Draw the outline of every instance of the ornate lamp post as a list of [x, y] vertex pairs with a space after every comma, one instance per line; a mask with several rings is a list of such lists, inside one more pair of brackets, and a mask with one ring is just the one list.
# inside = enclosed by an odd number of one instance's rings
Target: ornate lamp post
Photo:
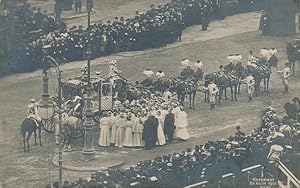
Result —
[[95, 125], [95, 123], [93, 119], [93, 115], [92, 98], [93, 98], [91, 93], [90, 74], [90, 63], [92, 56], [91, 57], [92, 51], [91, 52], [91, 47], [89, 44], [87, 45], [86, 56], [88, 60], [87, 65], [88, 73], [88, 77], [87, 94], [85, 100], [85, 117], [83, 125], [85, 129], [85, 135], [84, 142], [84, 146], [82, 151], [85, 156], [86, 154], [86, 158], [90, 159], [93, 158], [96, 151], [94, 147], [93, 138], [93, 129]]
[[[62, 106], [62, 100], [61, 81], [61, 72], [57, 61], [52, 57], [48, 55], [44, 58], [45, 63], [49, 63], [54, 66], [55, 69], [57, 74], [58, 80], [58, 112], [57, 112], [59, 116], [59, 143], [61, 143], [62, 137], [62, 115], [63, 111]], [[62, 156], [62, 146], [63, 145], [59, 144], [58, 158], [59, 168], [59, 188], [62, 188], [62, 174], [63, 176], [62, 169], [62, 161], [63, 163]], [[46, 67], [50, 67], [49, 65], [45, 65]], [[47, 95], [43, 96], [46, 97], [46, 96]], [[48, 88], [47, 91], [48, 93]], [[45, 90], [46, 92], [46, 89]], [[49, 98], [49, 95], [48, 96]]]
[[[87, 91], [87, 95], [85, 99], [85, 117], [83, 125], [85, 129], [84, 147], [83, 148], [82, 153], [84, 154], [84, 158], [87, 159], [93, 159], [96, 152], [93, 141], [93, 129], [95, 125], [95, 123], [93, 119], [92, 96], [91, 86], [90, 79], [90, 65], [92, 57], [92, 52], [91, 45], [87, 43], [86, 54], [87, 60], [88, 80]], [[90, 32], [90, 19], [92, 7], [92, 2], [91, 0], [87, 0], [88, 16], [88, 32]]]

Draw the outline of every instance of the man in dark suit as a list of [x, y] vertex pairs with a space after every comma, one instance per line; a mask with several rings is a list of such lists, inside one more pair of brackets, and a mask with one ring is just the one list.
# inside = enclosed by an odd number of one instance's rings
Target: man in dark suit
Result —
[[175, 120], [175, 117], [173, 113], [171, 112], [172, 110], [173, 109], [169, 108], [169, 112], [170, 113], [166, 114], [164, 122], [164, 133], [167, 137], [168, 138], [167, 142], [170, 143], [174, 142], [173, 141], [173, 138], [174, 132], [176, 128], [174, 124]]
[[154, 115], [149, 115], [148, 119], [145, 122], [143, 131], [142, 136], [142, 137], [145, 142], [145, 150], [150, 150], [154, 148], [156, 144], [157, 138], [157, 137], [158, 119], [153, 116]]

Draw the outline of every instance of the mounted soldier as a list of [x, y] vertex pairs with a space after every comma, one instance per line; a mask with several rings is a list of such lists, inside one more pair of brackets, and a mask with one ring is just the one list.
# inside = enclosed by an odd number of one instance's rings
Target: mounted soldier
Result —
[[39, 125], [39, 121], [40, 123], [41, 119], [38, 114], [38, 107], [36, 103], [35, 104], [35, 99], [31, 99], [30, 103], [27, 108], [28, 116], [27, 118], [33, 119], [37, 126], [38, 127]]

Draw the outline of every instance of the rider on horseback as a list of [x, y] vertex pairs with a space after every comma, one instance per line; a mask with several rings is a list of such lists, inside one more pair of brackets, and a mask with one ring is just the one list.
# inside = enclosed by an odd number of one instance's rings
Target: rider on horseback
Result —
[[36, 102], [35, 104], [35, 99], [31, 99], [31, 101], [27, 108], [28, 113], [28, 117], [26, 118], [30, 118], [34, 120], [38, 128], [39, 125], [39, 121], [40, 123], [41, 119], [38, 114], [38, 108]]
[[255, 67], [258, 65], [254, 64], [258, 61], [258, 57], [257, 59], [253, 54], [253, 51], [251, 50], [250, 49], [249, 53], [247, 65]]

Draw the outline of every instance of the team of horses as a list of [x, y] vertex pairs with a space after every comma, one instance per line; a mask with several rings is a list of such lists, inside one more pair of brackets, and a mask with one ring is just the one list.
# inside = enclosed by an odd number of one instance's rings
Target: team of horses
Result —
[[[237, 95], [240, 94], [241, 80], [245, 78], [249, 73], [255, 78], [255, 95], [259, 96], [261, 82], [263, 81], [263, 92], [269, 92], [269, 84], [272, 71], [272, 67], [277, 67], [278, 61], [277, 57], [274, 55], [268, 59], [262, 57], [258, 59], [255, 66], [246, 65], [241, 62], [234, 63], [230, 63], [224, 66], [224, 74], [219, 74], [219, 72], [204, 73], [202, 69], [199, 68], [194, 70], [189, 67], [183, 69], [179, 76], [171, 78], [160, 78], [156, 79], [148, 78], [140, 82], [132, 83], [126, 79], [120, 76], [118, 79], [114, 80], [113, 87], [113, 95], [115, 99], [123, 102], [127, 100], [130, 102], [134, 100], [138, 100], [142, 96], [151, 96], [151, 94], [161, 95], [168, 89], [177, 95], [178, 102], [183, 105], [186, 98], [189, 97], [189, 106], [191, 109], [195, 109], [195, 99], [198, 91], [205, 93], [205, 101], [208, 102], [208, 92], [202, 88], [207, 86], [213, 80], [219, 89], [218, 95], [218, 102], [220, 105], [222, 99], [228, 100], [227, 91], [229, 87], [231, 95], [231, 101], [238, 101]], [[74, 115], [74, 105], [70, 100], [65, 103], [65, 111], [63, 114], [63, 133], [65, 146], [69, 149], [73, 138], [81, 138], [82, 144], [84, 139], [84, 129], [82, 125], [82, 121], [84, 117], [83, 108], [84, 103], [82, 102], [79, 112], [81, 113]], [[41, 139], [41, 129], [47, 130], [44, 126], [52, 122], [56, 114], [47, 120], [36, 123], [36, 121], [29, 118], [26, 118], [22, 123], [21, 127], [25, 152], [29, 152], [29, 140], [33, 132], [35, 136], [35, 144], [37, 144], [37, 130], [39, 134], [40, 146], [42, 146]], [[94, 86], [95, 93], [98, 89]]]

